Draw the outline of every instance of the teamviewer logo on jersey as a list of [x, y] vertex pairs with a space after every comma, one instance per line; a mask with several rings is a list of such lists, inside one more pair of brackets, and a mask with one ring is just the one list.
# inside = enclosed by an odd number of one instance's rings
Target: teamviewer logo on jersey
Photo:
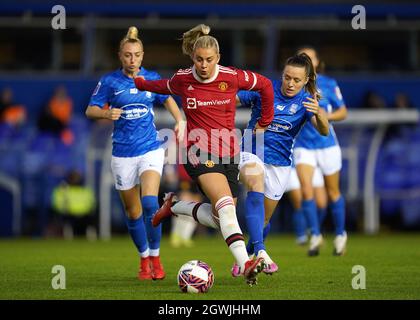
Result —
[[196, 109], [197, 107], [197, 103], [196, 98], [187, 98], [187, 109]]

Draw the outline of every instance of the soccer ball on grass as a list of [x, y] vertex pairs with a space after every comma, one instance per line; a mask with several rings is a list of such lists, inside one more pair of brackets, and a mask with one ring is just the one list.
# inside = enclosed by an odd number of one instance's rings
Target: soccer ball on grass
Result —
[[195, 293], [206, 293], [212, 286], [214, 282], [214, 275], [212, 270], [208, 264], [202, 261], [198, 260], [191, 260], [180, 267], [178, 274], [178, 284], [182, 292]]

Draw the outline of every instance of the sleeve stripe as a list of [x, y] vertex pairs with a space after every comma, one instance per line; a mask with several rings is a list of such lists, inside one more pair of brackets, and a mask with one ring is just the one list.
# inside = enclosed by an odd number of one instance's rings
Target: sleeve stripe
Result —
[[253, 72], [252, 75], [254, 80], [253, 84], [250, 88], [249, 90], [252, 90], [255, 86], [257, 82], [257, 78], [255, 74]]
[[167, 86], [168, 90], [172, 93], [170, 94], [174, 94], [170, 87], [169, 80], [167, 82]]

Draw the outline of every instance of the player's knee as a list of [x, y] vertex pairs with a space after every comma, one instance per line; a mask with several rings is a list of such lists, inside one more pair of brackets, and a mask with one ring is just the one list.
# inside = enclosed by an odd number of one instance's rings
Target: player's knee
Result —
[[142, 213], [139, 206], [125, 206], [125, 210], [126, 214], [129, 219], [139, 219], [137, 218], [141, 217]]
[[333, 188], [335, 189], [328, 189], [327, 192], [328, 198], [330, 202], [334, 202], [338, 200], [341, 195], [341, 193], [339, 189], [337, 188]]
[[246, 184], [248, 191], [261, 192], [265, 191], [264, 190], [264, 177], [261, 175], [257, 175], [253, 176], [248, 176], [246, 180]]
[[302, 186], [301, 187], [303, 200], [307, 200], [315, 198], [314, 197], [314, 193], [313, 189], [311, 185], [302, 184]]

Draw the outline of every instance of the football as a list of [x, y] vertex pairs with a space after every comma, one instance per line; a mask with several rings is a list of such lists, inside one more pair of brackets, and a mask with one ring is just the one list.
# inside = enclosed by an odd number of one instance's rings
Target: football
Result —
[[210, 266], [206, 263], [202, 261], [198, 260], [193, 260], [188, 262], [181, 266], [178, 273], [178, 285], [182, 292], [195, 293], [207, 293], [212, 286], [214, 282], [214, 275], [212, 270]]

